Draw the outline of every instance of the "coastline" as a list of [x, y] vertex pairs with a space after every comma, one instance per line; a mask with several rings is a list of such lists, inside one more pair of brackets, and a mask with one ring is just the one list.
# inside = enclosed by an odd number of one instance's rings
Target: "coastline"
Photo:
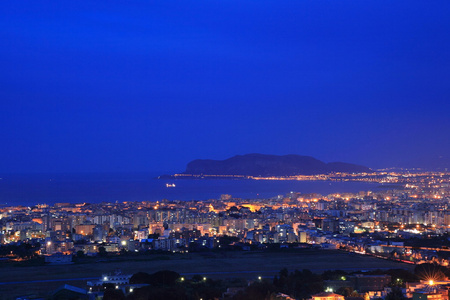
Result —
[[[83, 174], [43, 175], [22, 176], [11, 179], [7, 177], [0, 181], [0, 204], [11, 206], [22, 205], [28, 206], [45, 203], [50, 204], [63, 202], [72, 203], [89, 203], [137, 201], [149, 201], [154, 202], [166, 199], [171, 201], [175, 200], [184, 201], [202, 201], [212, 199], [219, 199], [222, 194], [229, 194], [236, 198], [247, 199], [267, 199], [292, 192], [307, 193], [315, 193], [325, 195], [336, 193], [355, 193], [361, 191], [387, 189], [376, 183], [352, 181], [331, 181], [317, 180], [313, 181], [285, 180], [220, 179], [219, 178], [197, 179], [188, 180], [179, 178], [173, 179], [155, 179], [154, 175], [148, 174], [89, 174], [85, 176]], [[176, 187], [165, 187], [169, 183], [175, 183]]]

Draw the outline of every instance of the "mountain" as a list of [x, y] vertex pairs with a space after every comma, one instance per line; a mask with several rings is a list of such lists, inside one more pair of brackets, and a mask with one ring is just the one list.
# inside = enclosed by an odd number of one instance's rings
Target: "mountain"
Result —
[[333, 172], [348, 172], [352, 173], [371, 172], [370, 168], [358, 165], [340, 162], [325, 163], [313, 157], [297, 155], [286, 155], [282, 156], [259, 154], [248, 154], [244, 155], [239, 155], [223, 160], [216, 160], [200, 159], [194, 160], [188, 163], [184, 174], [192, 174], [197, 175], [201, 174], [208, 175], [235, 175], [258, 176], [280, 176], [303, 175], [323, 174]]

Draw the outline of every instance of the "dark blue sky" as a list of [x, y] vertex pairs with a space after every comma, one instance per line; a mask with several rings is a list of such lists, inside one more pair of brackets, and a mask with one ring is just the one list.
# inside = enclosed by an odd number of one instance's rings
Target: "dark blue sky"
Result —
[[9, 1], [2, 3], [0, 23], [0, 172], [145, 171], [182, 171], [188, 161], [197, 158], [225, 159], [236, 154], [254, 153], [311, 155], [327, 162], [340, 160], [377, 167], [418, 163], [429, 157], [448, 156], [450, 146], [450, 1], [334, 1], [262, 1]]

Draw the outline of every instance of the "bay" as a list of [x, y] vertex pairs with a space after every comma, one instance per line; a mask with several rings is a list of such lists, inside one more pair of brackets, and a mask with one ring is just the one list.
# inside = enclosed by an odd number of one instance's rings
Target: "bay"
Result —
[[[163, 199], [188, 201], [197, 200], [218, 199], [223, 194], [229, 194], [237, 198], [249, 199], [268, 198], [284, 195], [290, 192], [315, 193], [326, 195], [333, 193], [353, 193], [361, 191], [386, 189], [391, 187], [381, 185], [377, 183], [355, 182], [303, 181], [269, 180], [206, 179], [200, 180], [186, 179], [168, 180], [155, 178], [162, 173], [82, 173], [60, 174], [6, 174], [0, 175], [0, 205], [5, 206], [23, 205], [28, 206], [44, 203], [48, 204], [61, 203], [81, 203], [86, 202], [90, 203], [136, 201], [159, 201]], [[175, 187], [166, 187], [166, 184], [175, 184]]]

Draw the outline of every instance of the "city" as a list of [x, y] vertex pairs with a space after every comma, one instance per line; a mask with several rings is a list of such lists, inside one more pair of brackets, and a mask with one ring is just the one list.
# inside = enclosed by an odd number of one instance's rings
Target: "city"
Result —
[[3, 1], [0, 22], [0, 300], [450, 300], [450, 0], [424, 1], [273, 0], [141, 1], [100, 0], [90, 1], [20, 1]]
[[[18, 206], [0, 208], [1, 240], [0, 252], [4, 263], [37, 261], [42, 265], [79, 263], [92, 257], [88, 262], [100, 264], [112, 259], [171, 253], [182, 256], [214, 251], [266, 252], [276, 249], [289, 249], [323, 251], [341, 251], [414, 265], [431, 264], [448, 267], [450, 257], [450, 214], [448, 207], [450, 196], [450, 173], [425, 172], [417, 173], [380, 173], [369, 174], [340, 174], [315, 176], [321, 180], [366, 180], [385, 184], [389, 179], [392, 189], [330, 195], [290, 193], [269, 199], [238, 199], [226, 194], [217, 199], [202, 201], [174, 201], [106, 203], [57, 203], [53, 205], [40, 204], [30, 207]], [[379, 298], [381, 294], [373, 293], [371, 299]], [[334, 290], [346, 286], [341, 283]]]

